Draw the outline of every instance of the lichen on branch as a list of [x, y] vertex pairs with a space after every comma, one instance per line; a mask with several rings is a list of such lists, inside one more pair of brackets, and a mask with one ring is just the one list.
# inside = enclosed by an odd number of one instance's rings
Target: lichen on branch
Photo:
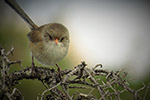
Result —
[[[15, 71], [11, 73], [9, 73], [9, 68], [10, 68], [12, 64], [19, 64], [21, 67], [21, 62], [20, 60], [12, 61], [8, 58], [8, 55], [12, 54], [13, 55], [14, 48], [10, 49], [7, 53], [1, 46], [0, 48], [0, 69], [1, 73], [0, 82], [0, 100], [6, 99], [11, 100], [24, 100], [24, 98], [21, 92], [16, 88], [13, 87], [18, 84], [20, 80], [26, 79], [30, 79], [34, 80], [35, 79], [41, 81], [46, 88], [41, 94], [40, 96], [37, 96], [37, 100], [112, 100], [110, 99], [117, 100], [121, 100], [121, 96], [124, 92], [128, 92], [132, 95], [134, 100], [138, 100], [145, 99], [148, 94], [147, 92], [150, 88], [150, 84], [147, 84], [147, 85], [143, 83], [143, 87], [140, 88], [136, 90], [130, 87], [128, 80], [126, 80], [127, 73], [123, 70], [115, 71], [110, 71], [104, 70], [103, 71], [101, 63], [92, 68], [88, 68], [87, 63], [83, 62], [72, 69], [69, 69], [63, 70], [59, 73], [53, 69], [42, 67], [36, 66], [35, 71], [35, 73], [32, 73], [32, 67], [22, 68], [18, 71]], [[81, 89], [82, 89], [86, 91], [90, 91], [87, 93], [83, 93], [76, 90]], [[139, 95], [139, 91], [140, 92], [145, 90], [145, 94], [143, 96]], [[71, 89], [75, 89], [74, 94], [71, 95], [70, 91]], [[93, 93], [95, 90], [99, 92], [96, 95]]]

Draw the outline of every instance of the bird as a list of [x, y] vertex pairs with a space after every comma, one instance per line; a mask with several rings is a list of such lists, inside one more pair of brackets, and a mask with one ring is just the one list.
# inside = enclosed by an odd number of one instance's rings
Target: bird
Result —
[[38, 27], [30, 18], [18, 4], [15, 0], [4, 0], [12, 9], [16, 11], [16, 13], [20, 15], [20, 17], [24, 19], [29, 25], [31, 30], [27, 35], [27, 36], [29, 40], [29, 45], [32, 55], [32, 70], [34, 70], [35, 69], [34, 58], [40, 62], [41, 63], [45, 65], [47, 65], [51, 66], [55, 65], [58, 67], [58, 71], [60, 71], [60, 69], [57, 63], [60, 61], [67, 55], [69, 46], [69, 41], [70, 43], [69, 36], [69, 32], [68, 30], [63, 24], [59, 23], [49, 23]]
[[33, 56], [40, 62], [43, 64], [48, 65], [54, 65], [65, 57], [68, 51], [69, 43], [69, 33], [67, 29], [61, 24], [55, 23], [49, 23], [51, 24], [47, 24], [40, 27], [35, 30], [31, 31], [27, 36], [28, 37], [30, 41], [29, 45]]

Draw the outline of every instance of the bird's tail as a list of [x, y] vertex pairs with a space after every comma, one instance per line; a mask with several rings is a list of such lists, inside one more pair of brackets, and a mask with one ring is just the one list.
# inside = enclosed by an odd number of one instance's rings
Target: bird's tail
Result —
[[4, 0], [9, 6], [17, 12], [20, 16], [21, 17], [30, 25], [31, 30], [37, 29], [38, 27], [29, 17], [18, 4], [15, 0]]

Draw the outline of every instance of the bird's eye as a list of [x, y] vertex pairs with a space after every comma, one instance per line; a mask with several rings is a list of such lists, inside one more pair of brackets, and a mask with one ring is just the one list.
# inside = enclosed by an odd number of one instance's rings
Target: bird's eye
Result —
[[62, 37], [60, 41], [62, 42], [64, 39], [64, 37]]
[[48, 36], [51, 41], [53, 39], [51, 35], [47, 33], [46, 33]]

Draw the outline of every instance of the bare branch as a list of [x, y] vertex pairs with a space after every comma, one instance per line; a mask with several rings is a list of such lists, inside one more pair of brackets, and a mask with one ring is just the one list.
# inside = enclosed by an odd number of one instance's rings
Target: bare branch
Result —
[[[135, 100], [139, 100], [143, 98], [143, 100], [146, 100], [148, 92], [150, 88], [150, 84], [145, 85], [144, 82], [142, 87], [136, 90], [130, 87], [130, 85], [126, 79], [124, 78], [128, 75], [127, 74], [124, 70], [114, 71], [103, 70], [101, 64], [97, 65], [93, 68], [88, 68], [87, 64], [84, 63], [86, 62], [83, 62], [72, 69], [61, 70], [61, 75], [63, 76], [59, 77], [60, 73], [56, 71], [53, 69], [42, 67], [36, 67], [35, 69], [35, 73], [32, 73], [32, 68], [30, 67], [25, 68], [18, 71], [15, 71], [11, 73], [9, 73], [9, 68], [10, 68], [12, 64], [21, 64], [21, 60], [12, 61], [7, 57], [13, 52], [14, 48], [13, 48], [9, 51], [6, 53], [4, 48], [0, 47], [0, 69], [1, 73], [0, 84], [0, 100], [2, 100], [5, 98], [9, 99], [7, 100], [12, 100], [16, 99], [20, 100], [24, 100], [23, 96], [20, 91], [16, 88], [12, 88], [17, 84], [18, 84], [20, 80], [27, 79], [32, 79], [32, 80], [36, 79], [42, 82], [44, 86], [46, 86], [47, 89], [43, 91], [41, 95], [37, 96], [37, 100], [84, 100], [82, 99], [91, 100], [112, 100], [110, 99], [117, 100], [121, 100], [121, 95], [125, 92], [127, 92], [133, 95], [134, 99]], [[72, 89], [76, 90], [75, 91], [72, 96], [70, 92], [71, 88]], [[84, 93], [80, 92], [80, 89], [85, 90], [89, 93]], [[142, 91], [146, 93], [142, 96], [138, 94]], [[94, 94], [94, 91], [98, 91], [97, 95]], [[60, 89], [60, 85], [61, 87], [63, 89]]]
[[58, 84], [42, 92], [41, 99], [42, 100], [44, 100], [44, 94], [49, 91], [50, 91], [55, 88], [59, 86], [61, 83], [58, 83]]

